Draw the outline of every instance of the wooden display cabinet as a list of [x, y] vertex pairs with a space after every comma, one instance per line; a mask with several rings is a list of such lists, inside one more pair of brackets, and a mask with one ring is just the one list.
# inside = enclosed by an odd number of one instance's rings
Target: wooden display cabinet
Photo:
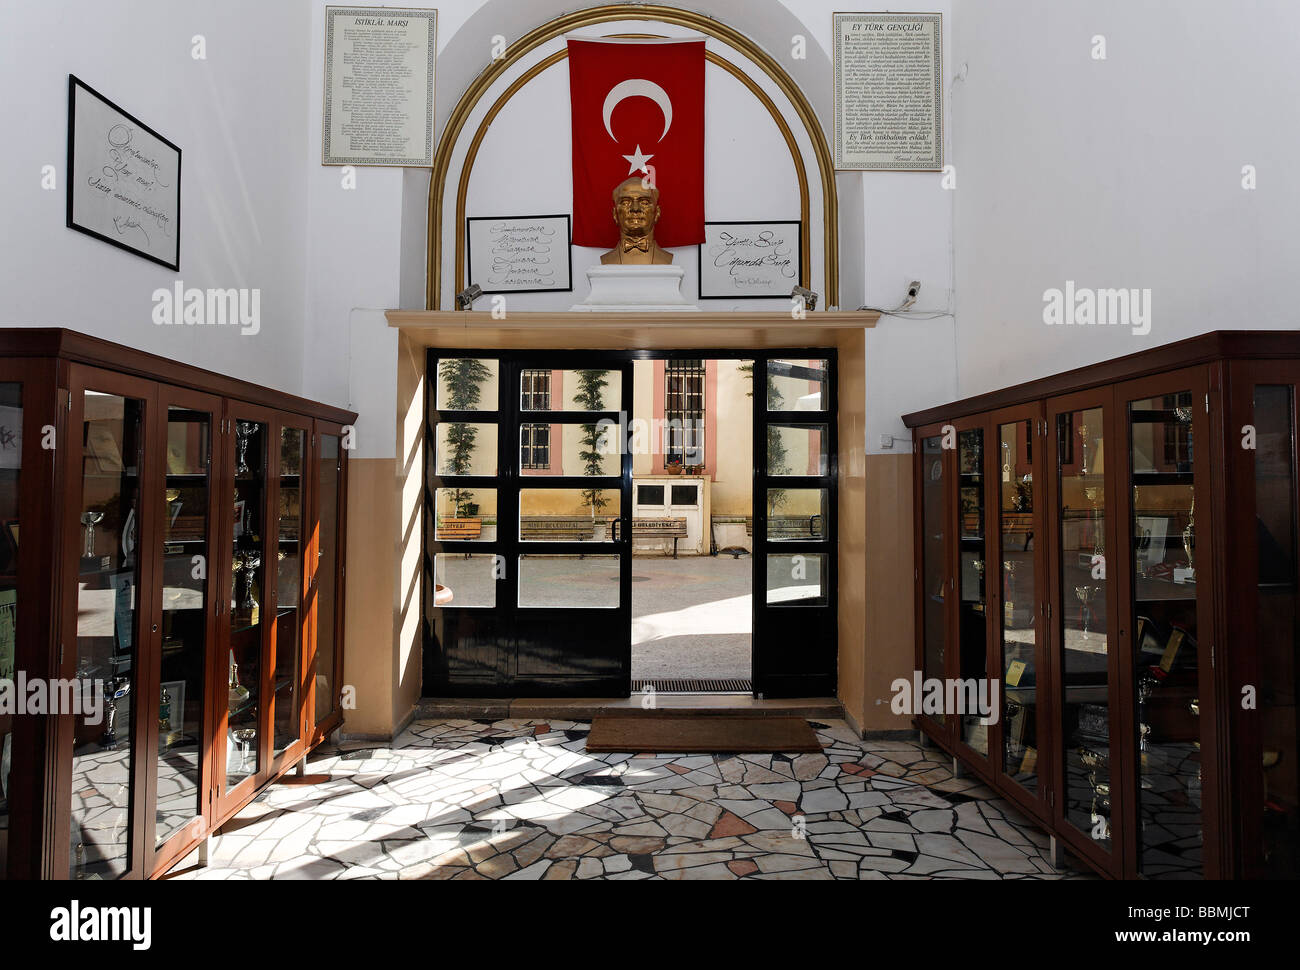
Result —
[[65, 330], [34, 329], [0, 332], [0, 665], [0, 675], [62, 680], [71, 710], [0, 717], [5, 770], [0, 773], [0, 873], [11, 878], [149, 878], [163, 874], [340, 725], [346, 478], [345, 434], [356, 415]]
[[999, 698], [991, 724], [950, 710], [917, 713], [919, 730], [1050, 832], [1053, 842], [1104, 875], [1121, 878], [1297, 876], [1297, 711], [1300, 604], [1297, 600], [1297, 386], [1300, 382], [1300, 334], [1221, 331], [907, 416], [915, 438], [917, 668], [966, 688], [991, 670]]

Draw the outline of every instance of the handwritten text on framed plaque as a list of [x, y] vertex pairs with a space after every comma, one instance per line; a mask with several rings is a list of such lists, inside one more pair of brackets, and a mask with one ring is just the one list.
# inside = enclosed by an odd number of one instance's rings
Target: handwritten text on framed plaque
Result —
[[484, 293], [572, 291], [571, 271], [570, 220], [568, 215], [543, 215], [543, 216], [467, 218], [468, 233], [469, 282], [480, 286]]
[[789, 298], [793, 287], [803, 285], [800, 272], [801, 224], [797, 221], [783, 222], [722, 222], [705, 224], [705, 241], [699, 248], [699, 285], [701, 299], [744, 298]]

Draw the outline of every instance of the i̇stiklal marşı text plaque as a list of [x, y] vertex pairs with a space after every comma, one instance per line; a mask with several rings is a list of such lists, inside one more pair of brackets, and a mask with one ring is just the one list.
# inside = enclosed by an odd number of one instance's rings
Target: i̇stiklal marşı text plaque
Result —
[[181, 148], [70, 75], [67, 198], [66, 226], [179, 271]]
[[568, 292], [572, 290], [570, 241], [571, 235], [569, 215], [541, 215], [518, 217], [472, 217], [467, 219], [469, 282], [480, 286], [484, 293]]
[[790, 298], [793, 287], [803, 285], [800, 273], [801, 261], [801, 223], [797, 221], [776, 222], [734, 222], [705, 224], [705, 241], [699, 248], [699, 290], [701, 299], [744, 298]]
[[434, 147], [434, 93], [436, 45], [436, 10], [401, 8], [327, 6], [322, 164], [432, 167]]
[[937, 171], [943, 169], [942, 46], [942, 14], [838, 13], [833, 15], [835, 95], [835, 166], [836, 170]]

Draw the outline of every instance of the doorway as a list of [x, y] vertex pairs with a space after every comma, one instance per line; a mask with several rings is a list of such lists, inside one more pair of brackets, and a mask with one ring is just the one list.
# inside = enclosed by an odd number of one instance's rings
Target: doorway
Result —
[[[833, 695], [837, 648], [835, 570], [836, 441], [834, 351], [692, 352], [692, 356], [656, 351], [428, 351], [424, 540], [424, 694], [445, 697], [524, 696], [627, 697], [635, 679], [742, 681], [738, 689], [768, 697]], [[721, 380], [749, 388], [745, 467], [729, 471], [731, 502], [748, 490], [749, 508], [712, 507], [713, 487], [724, 469], [718, 457], [745, 449], [723, 434], [720, 411], [709, 422], [709, 363], [714, 364], [714, 402]], [[636, 370], [651, 375], [649, 421], [638, 419]], [[659, 665], [640, 677], [637, 642], [658, 646]]]

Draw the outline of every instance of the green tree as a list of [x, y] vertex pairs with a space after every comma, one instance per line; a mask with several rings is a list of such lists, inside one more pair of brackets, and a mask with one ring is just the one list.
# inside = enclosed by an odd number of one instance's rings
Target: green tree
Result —
[[[445, 405], [447, 410], [471, 410], [479, 405], [483, 387], [492, 372], [481, 360], [473, 358], [443, 359], [439, 365], [439, 377], [445, 392]], [[443, 472], [453, 475], [466, 475], [470, 472], [477, 436], [477, 428], [468, 423], [454, 422], [447, 426], [446, 440], [449, 453]], [[472, 490], [456, 488], [450, 492], [458, 517], [463, 514], [464, 507], [472, 501], [474, 494]]]
[[[788, 451], [778, 428], [768, 424], [766, 438], [767, 452], [767, 470], [769, 476], [790, 474], [791, 469], [788, 462]], [[767, 410], [772, 411], [780, 410], [785, 400], [769, 372], [767, 376]], [[769, 489], [767, 498], [768, 516], [774, 515], [785, 505], [788, 497], [785, 489]], [[752, 361], [741, 365], [739, 369], [746, 374], [751, 383], [751, 389], [746, 396], [753, 397], [752, 383], [755, 364]]]
[[[604, 409], [604, 390], [608, 385], [608, 371], [597, 369], [581, 369], [577, 372], [578, 384], [573, 400], [580, 410], [597, 411]], [[580, 428], [581, 435], [579, 456], [584, 465], [584, 475], [590, 477], [599, 476], [603, 473], [604, 455], [598, 450], [604, 431], [597, 424], [582, 424]], [[594, 488], [582, 491], [582, 499], [590, 508], [593, 521], [599, 511], [606, 507], [609, 501], [600, 489]]]

